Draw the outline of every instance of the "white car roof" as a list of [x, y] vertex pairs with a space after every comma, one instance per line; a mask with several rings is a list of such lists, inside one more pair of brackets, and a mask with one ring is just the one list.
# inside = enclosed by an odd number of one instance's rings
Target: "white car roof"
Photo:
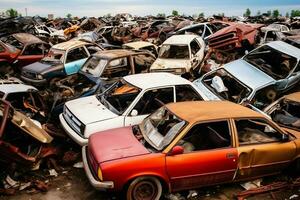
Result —
[[157, 72], [159, 73], [152, 73], [138, 74], [130, 75], [123, 77], [124, 80], [130, 84], [131, 84], [144, 90], [147, 89], [158, 87], [172, 86], [177, 85], [191, 85], [193, 84], [189, 81], [177, 75], [176, 75], [169, 73], [161, 72]]
[[201, 37], [197, 35], [188, 34], [186, 35], [176, 35], [172, 36], [166, 40], [163, 44], [188, 44], [193, 40], [196, 38], [201, 38]]
[[300, 49], [289, 44], [285, 42], [281, 41], [273, 41], [275, 42], [270, 42], [264, 45], [267, 45], [277, 50], [292, 56], [296, 58], [298, 61], [300, 57]]
[[25, 92], [30, 89], [32, 90], [36, 90], [36, 91], [38, 90], [34, 87], [29, 85], [14, 83], [12, 84], [0, 84], [0, 91], [6, 94], [11, 93]]

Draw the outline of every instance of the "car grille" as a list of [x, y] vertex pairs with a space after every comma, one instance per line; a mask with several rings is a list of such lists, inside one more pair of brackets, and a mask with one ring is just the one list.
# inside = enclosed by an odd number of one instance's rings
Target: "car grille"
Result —
[[82, 137], [83, 137], [83, 134], [81, 132], [81, 126], [83, 126], [83, 122], [82, 124], [69, 110], [65, 105], [65, 109], [63, 115], [65, 119], [68, 124], [76, 133]]
[[208, 41], [210, 47], [213, 48], [217, 48], [224, 45], [228, 45], [230, 43], [235, 43], [236, 40], [238, 40], [238, 38], [235, 33], [232, 32], [232, 33], [225, 34], [218, 37], [216, 37], [209, 39], [209, 43]]
[[22, 74], [23, 76], [31, 79], [36, 79], [37, 75], [35, 72], [25, 71], [23, 71]]
[[88, 164], [91, 170], [93, 177], [97, 180], [99, 180], [97, 173], [98, 165], [92, 153], [89, 149], [88, 147], [86, 153], [87, 153], [86, 157], [87, 155]]

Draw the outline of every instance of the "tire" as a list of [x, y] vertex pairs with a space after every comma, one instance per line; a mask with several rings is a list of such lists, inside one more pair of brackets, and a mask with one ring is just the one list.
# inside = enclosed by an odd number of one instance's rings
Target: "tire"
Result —
[[161, 33], [159, 36], [159, 41], [161, 45], [167, 38], [166, 34], [165, 33]]
[[138, 177], [131, 182], [127, 189], [126, 194], [126, 199], [129, 200], [159, 200], [162, 194], [162, 187], [161, 183], [158, 178], [152, 177]]
[[0, 63], [0, 69], [1, 67], [0, 71], [0, 75], [3, 76], [7, 75], [9, 76], [14, 74], [14, 71], [11, 65], [7, 63]]

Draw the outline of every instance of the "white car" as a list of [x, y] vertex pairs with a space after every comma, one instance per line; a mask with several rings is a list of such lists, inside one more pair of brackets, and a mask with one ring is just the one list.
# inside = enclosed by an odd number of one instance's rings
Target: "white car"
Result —
[[190, 74], [193, 70], [199, 66], [204, 57], [205, 44], [203, 40], [200, 36], [194, 35], [174, 35], [166, 40], [161, 46], [158, 57], [152, 65], [150, 69], [151, 72], [169, 72], [178, 75]]
[[59, 116], [61, 124], [64, 129], [71, 138], [77, 143], [83, 146], [87, 144], [88, 138], [91, 134], [104, 130], [126, 126], [136, 125], [151, 113], [163, 105], [171, 102], [175, 102], [199, 100], [208, 100], [202, 97], [201, 91], [189, 81], [179, 76], [168, 73], [149, 73], [147, 74], [138, 74], [126, 76], [106, 89], [103, 93], [66, 102], [65, 104], [63, 113]]

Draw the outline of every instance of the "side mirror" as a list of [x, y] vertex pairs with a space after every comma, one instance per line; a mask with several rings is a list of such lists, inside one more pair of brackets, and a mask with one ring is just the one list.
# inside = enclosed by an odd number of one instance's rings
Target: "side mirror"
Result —
[[185, 151], [184, 150], [182, 146], [176, 146], [172, 148], [170, 155], [172, 156], [176, 155], [181, 154]]
[[135, 109], [133, 109], [130, 114], [132, 116], [137, 116], [138, 115], [138, 111]]
[[290, 141], [289, 140], [289, 136], [285, 134], [283, 134], [282, 137], [281, 141], [284, 142]]

